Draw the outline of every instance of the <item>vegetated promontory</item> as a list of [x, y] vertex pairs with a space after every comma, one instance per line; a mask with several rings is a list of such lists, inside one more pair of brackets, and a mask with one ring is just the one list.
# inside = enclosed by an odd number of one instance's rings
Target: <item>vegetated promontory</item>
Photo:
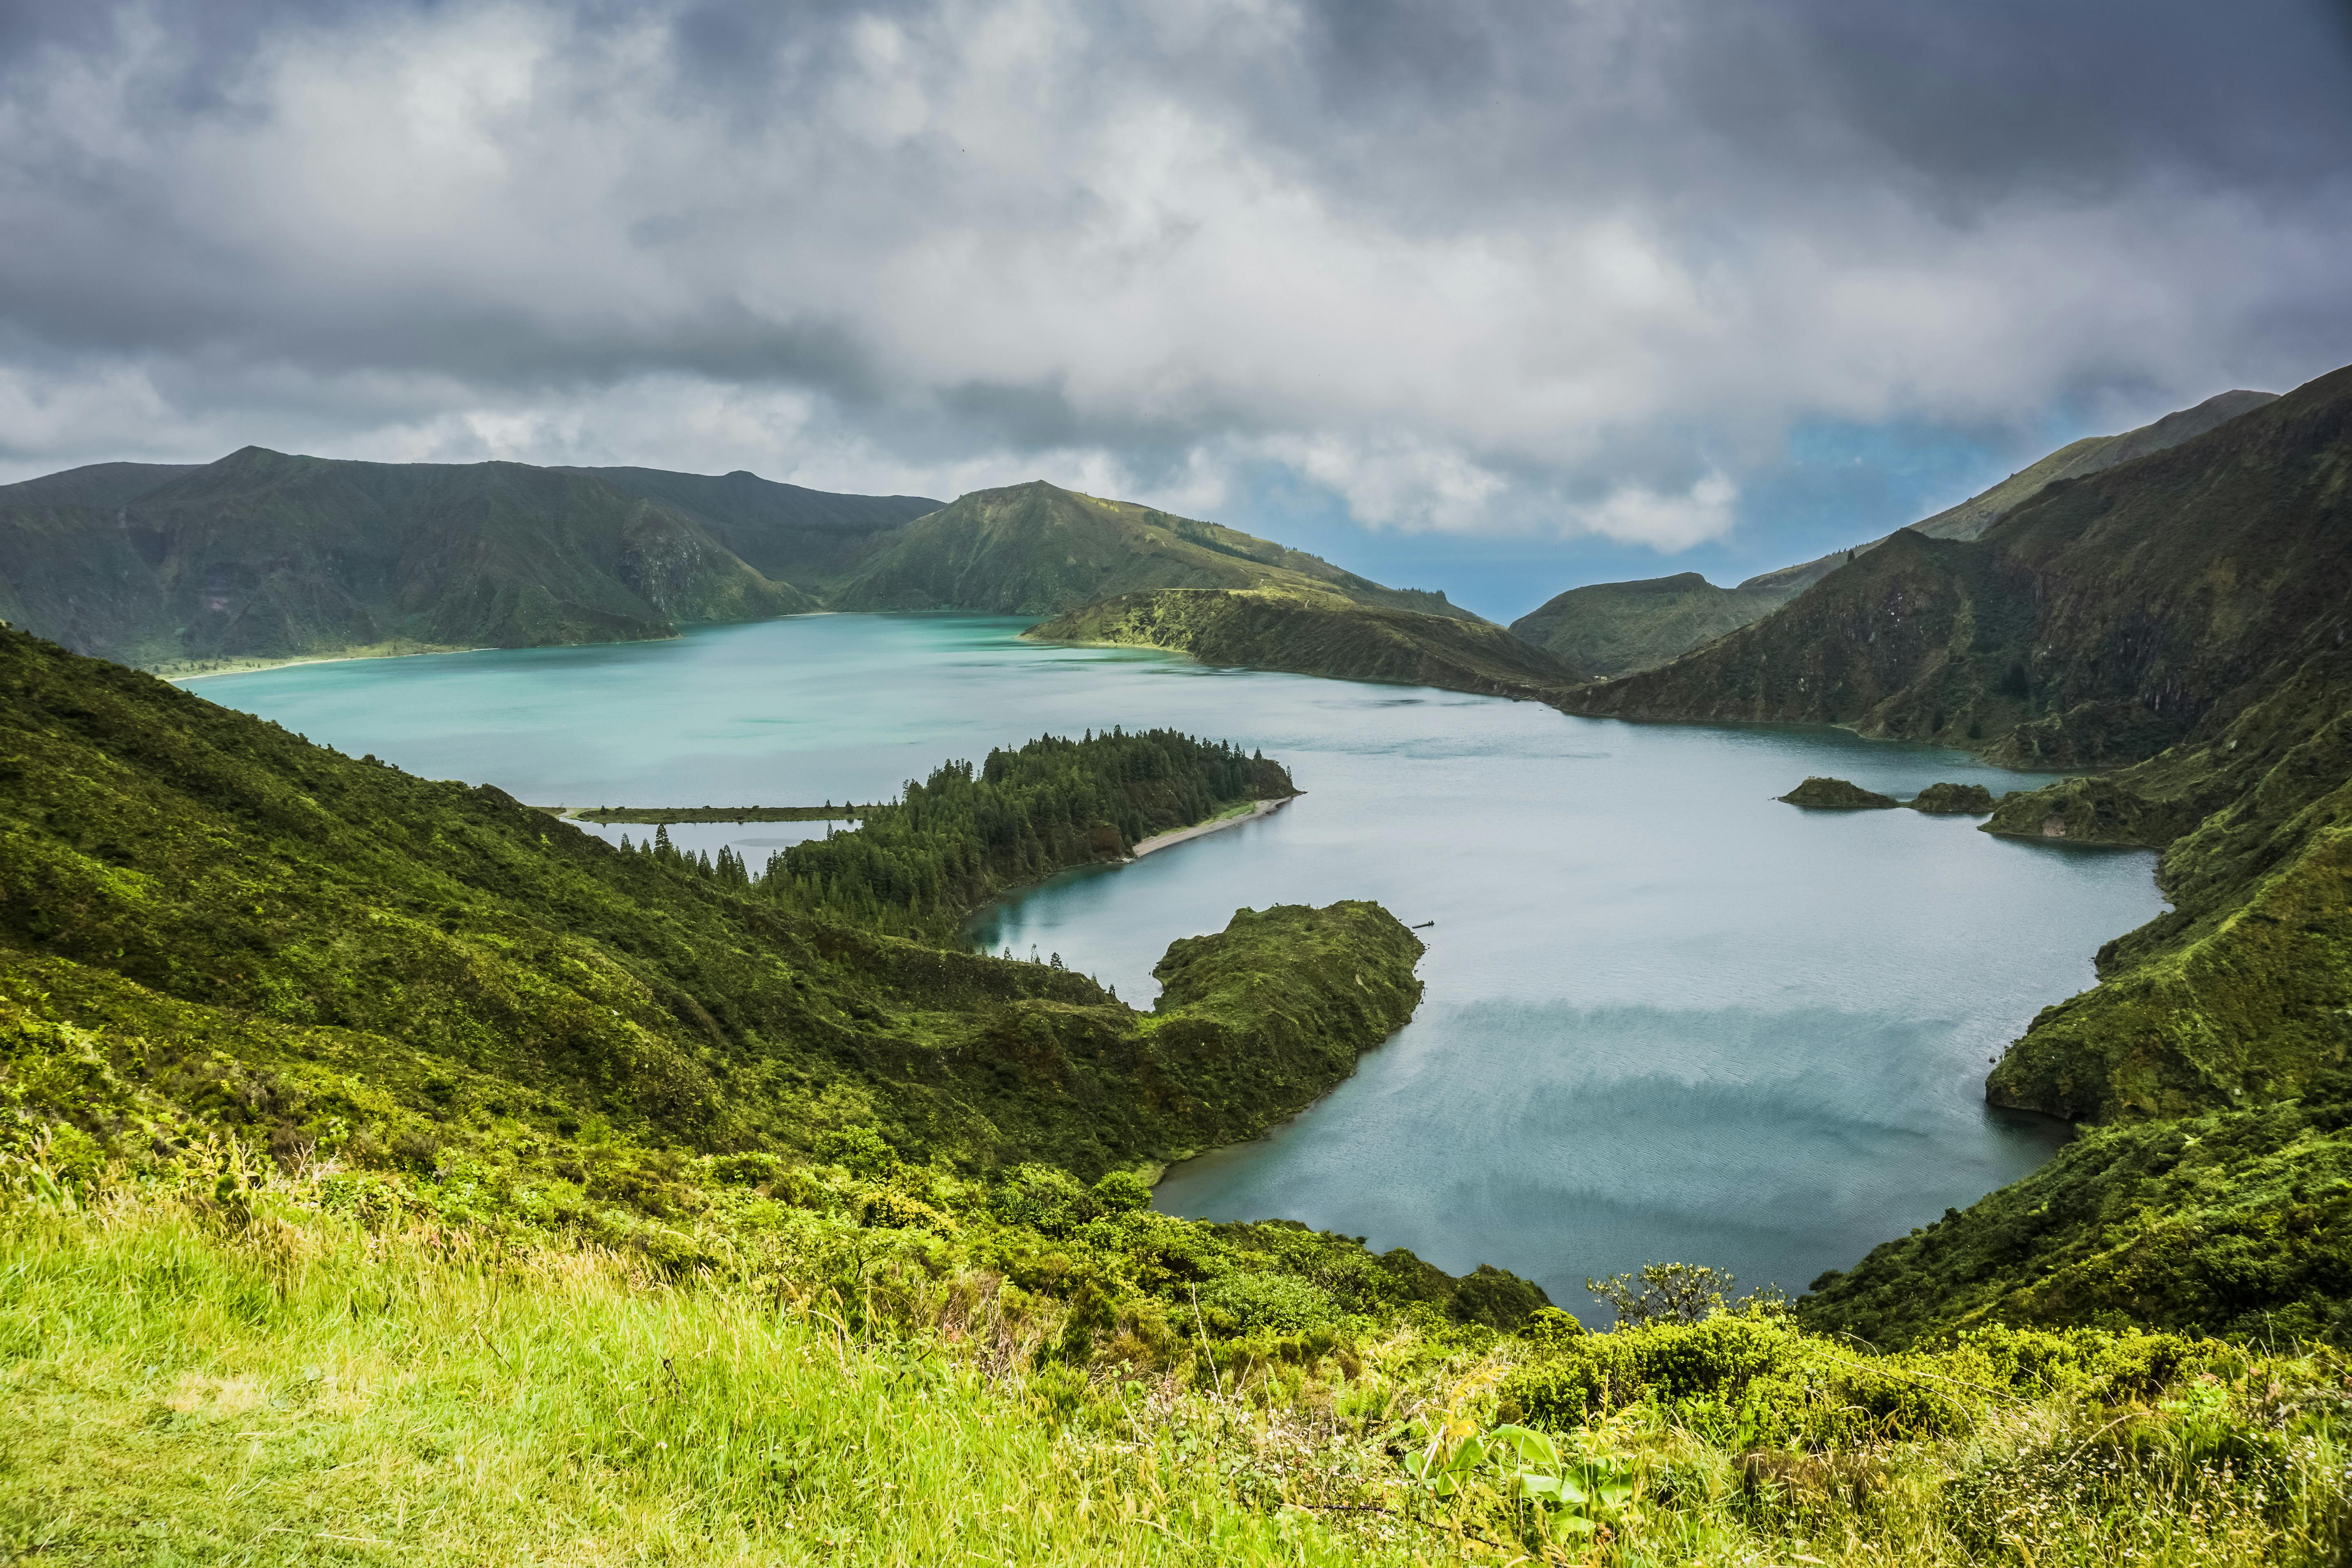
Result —
[[1968, 1318], [2080, 1322], [2118, 1311], [2180, 1326], [2242, 1327], [2262, 1314], [2333, 1335], [2352, 1259], [2346, 1229], [2352, 1155], [2333, 1116], [2352, 991], [2352, 370], [2336, 372], [2171, 448], [2044, 489], [1970, 542], [1904, 531], [1828, 575], [1773, 616], [1662, 668], [1569, 694], [1570, 710], [1630, 717], [1843, 722], [1868, 734], [1967, 744], [2014, 766], [2117, 768], [2002, 799], [1987, 829], [2039, 839], [2156, 846], [2169, 912], [2101, 949], [2096, 987], [2041, 1014], [1988, 1079], [1992, 1101], [2086, 1121], [2178, 1127], [2198, 1184], [2174, 1190], [2161, 1137], [2131, 1124], [2089, 1133], [2045, 1176], [2065, 1198], [2023, 1209], [2020, 1188], [1879, 1251], [1803, 1304], [1809, 1321], [1863, 1332], [1924, 1333]]
[[799, 1150], [825, 1128], [871, 1128], [906, 1153], [984, 1170], [1037, 1158], [1092, 1175], [1250, 1134], [1323, 1091], [1412, 1014], [1419, 942], [1373, 905], [1243, 912], [1225, 933], [1181, 948], [1186, 973], [1256, 978], [1170, 984], [1154, 1014], [1137, 1015], [1081, 977], [880, 933], [939, 934], [992, 891], [1091, 858], [1125, 838], [1291, 787], [1277, 763], [1168, 732], [1034, 742], [973, 768], [953, 763], [844, 837], [794, 846], [759, 877], [738, 861], [619, 850], [489, 790], [429, 783], [333, 753], [147, 678], [0, 631], [0, 705], [10, 739], [0, 854], [0, 949], [26, 1025], [116, 1033], [146, 1065], [116, 1086], [137, 1101], [195, 1100], [151, 1128], [92, 1124], [105, 1151], [134, 1160], [217, 1092], [239, 1093], [264, 1143], [281, 1149], [356, 1138], [355, 1162], [401, 1163], [400, 1139], [472, 1142], [469, 1129], [436, 1130], [433, 1081], [491, 1104], [540, 1150], [508, 1174], [545, 1181], [558, 1165], [595, 1163], [559, 1126], [604, 1125], [624, 1167], [642, 1150]]
[[[1800, 564], [1758, 574], [1729, 589], [1717, 587], [1694, 572], [1654, 580], [1591, 584], [1565, 592], [1512, 624], [1509, 629], [1595, 676], [1614, 677], [1656, 667], [1769, 615], [1855, 556], [1885, 542], [1877, 540]], [[2232, 390], [2119, 436], [2085, 437], [2053, 452], [1979, 494], [1912, 525], [1913, 531], [1937, 538], [1971, 539], [2055, 482], [2095, 473], [2179, 444], [2273, 400], [2273, 394]]]
[[1151, 647], [1183, 653], [1205, 663], [1351, 679], [1394, 682], [1507, 697], [1545, 700], [1580, 681], [1580, 672], [1491, 624], [1358, 602], [1321, 589], [1271, 587], [1253, 590], [1164, 590], [1124, 595], [1057, 616], [1023, 634], [1034, 641]]

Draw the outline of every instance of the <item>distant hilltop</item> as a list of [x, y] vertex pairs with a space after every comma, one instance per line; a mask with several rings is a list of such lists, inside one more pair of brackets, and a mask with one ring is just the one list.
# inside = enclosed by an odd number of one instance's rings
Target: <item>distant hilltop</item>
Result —
[[0, 618], [78, 650], [163, 671], [362, 651], [526, 646], [667, 637], [688, 624], [751, 620], [820, 609], [938, 609], [1047, 616], [1127, 592], [1160, 589], [1278, 589], [1439, 619], [1477, 621], [1437, 593], [1387, 588], [1307, 553], [1220, 525], [1036, 482], [974, 492], [957, 500], [832, 494], [736, 473], [713, 477], [635, 468], [541, 468], [519, 463], [389, 464], [298, 457], [249, 447], [206, 466], [100, 464], [0, 488]]

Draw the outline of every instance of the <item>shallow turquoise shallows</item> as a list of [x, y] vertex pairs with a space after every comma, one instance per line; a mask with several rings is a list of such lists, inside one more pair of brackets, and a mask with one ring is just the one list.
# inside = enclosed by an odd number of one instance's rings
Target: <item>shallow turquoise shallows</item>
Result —
[[[2159, 911], [2148, 855], [1996, 841], [1965, 820], [1900, 812], [1807, 813], [1770, 798], [1818, 773], [1903, 796], [1935, 780], [2031, 785], [1956, 752], [1864, 742], [1835, 731], [1638, 725], [1572, 719], [1541, 707], [1433, 691], [1206, 668], [1144, 651], [1038, 648], [1014, 640], [1020, 621], [943, 616], [821, 616], [701, 631], [672, 642], [323, 664], [195, 681], [193, 689], [355, 754], [372, 752], [422, 774], [493, 783], [534, 804], [693, 805], [874, 800], [939, 763], [1051, 731], [1169, 725], [1265, 749], [1309, 793], [1271, 816], [1114, 868], [1075, 873], [1014, 899], [973, 923], [982, 945], [1053, 954], [1147, 1004], [1150, 967], [1172, 938], [1222, 927], [1236, 907], [1373, 898], [1423, 931], [1427, 994], [1417, 1018], [1332, 1095], [1265, 1139], [1179, 1165], [1158, 1188], [1162, 1208], [1213, 1218], [1287, 1217], [1415, 1251], [1453, 1271], [1489, 1261], [1539, 1279], [1560, 1303], [1591, 1317], [1582, 1279], [1666, 1258], [1708, 1263], [1790, 1289], [2023, 1173], [2050, 1155], [2063, 1130], [1982, 1106], [1988, 1060], [2042, 1007], [2089, 984], [2096, 946]], [[801, 824], [705, 830], [697, 844], [777, 839], [799, 836]]]

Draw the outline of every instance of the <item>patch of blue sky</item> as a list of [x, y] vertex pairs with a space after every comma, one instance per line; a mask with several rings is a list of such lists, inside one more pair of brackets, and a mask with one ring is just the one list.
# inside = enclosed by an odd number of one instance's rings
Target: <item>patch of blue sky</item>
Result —
[[1921, 421], [1811, 421], [1792, 431], [1779, 462], [1744, 475], [1730, 533], [1674, 552], [1591, 535], [1561, 537], [1543, 532], [1472, 535], [1369, 527], [1355, 521], [1337, 493], [1277, 464], [1256, 468], [1219, 515], [1219, 520], [1312, 552], [1390, 585], [1442, 589], [1458, 605], [1506, 623], [1566, 589], [1591, 583], [1659, 577], [1695, 570], [1720, 586], [1877, 537], [1957, 503], [2095, 426], [2078, 409], [2054, 410], [2030, 429], [1964, 429]]

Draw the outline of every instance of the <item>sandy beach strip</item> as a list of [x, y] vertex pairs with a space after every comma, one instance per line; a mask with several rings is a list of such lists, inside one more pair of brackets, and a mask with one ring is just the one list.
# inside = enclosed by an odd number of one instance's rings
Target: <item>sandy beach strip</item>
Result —
[[391, 653], [366, 653], [305, 658], [259, 662], [233, 668], [158, 677], [168, 683], [180, 684], [194, 680], [268, 672], [303, 666], [419, 657], [439, 654], [497, 650], [486, 647], [430, 647]]
[[1147, 838], [1133, 846], [1130, 858], [1138, 858], [1143, 856], [1202, 836], [1242, 825], [1258, 819], [1288, 804], [1288, 799], [1257, 801], [1251, 811], [1216, 819]]

